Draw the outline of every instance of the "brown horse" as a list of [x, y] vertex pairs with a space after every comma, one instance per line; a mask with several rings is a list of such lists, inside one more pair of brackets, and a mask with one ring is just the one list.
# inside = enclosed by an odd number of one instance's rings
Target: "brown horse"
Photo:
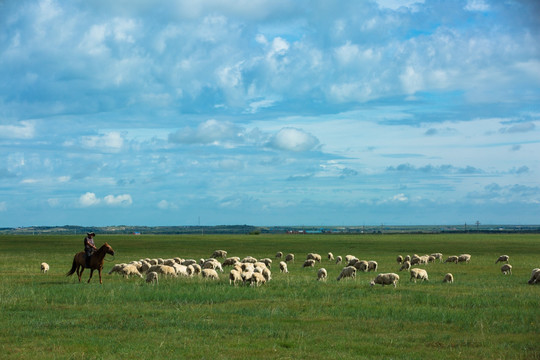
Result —
[[[105, 243], [90, 257], [89, 267], [91, 270], [90, 276], [88, 282], [89, 283], [92, 277], [94, 270], [98, 269], [100, 285], [102, 283], [102, 277], [101, 273], [103, 268], [104, 260], [106, 254], [114, 255], [114, 251], [109, 244]], [[86, 265], [85, 252], [83, 251], [78, 253], [74, 257], [72, 267], [70, 271], [65, 275], [70, 276], [76, 272], [80, 283], [81, 277]]]

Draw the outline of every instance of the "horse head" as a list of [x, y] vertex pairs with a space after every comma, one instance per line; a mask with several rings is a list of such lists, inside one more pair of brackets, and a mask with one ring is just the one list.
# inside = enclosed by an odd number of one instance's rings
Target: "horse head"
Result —
[[106, 253], [112, 255], [113, 257], [115, 253], [113, 249], [108, 243], [104, 243], [103, 247], [105, 248]]

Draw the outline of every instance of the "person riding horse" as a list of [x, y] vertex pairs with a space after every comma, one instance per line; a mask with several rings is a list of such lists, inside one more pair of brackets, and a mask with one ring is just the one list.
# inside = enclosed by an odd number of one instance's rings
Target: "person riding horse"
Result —
[[90, 267], [90, 258], [92, 255], [97, 249], [94, 243], [93, 237], [94, 238], [95, 237], [95, 233], [93, 232], [89, 232], [91, 233], [87, 233], [87, 235], [84, 240], [84, 245], [86, 260], [86, 267]]

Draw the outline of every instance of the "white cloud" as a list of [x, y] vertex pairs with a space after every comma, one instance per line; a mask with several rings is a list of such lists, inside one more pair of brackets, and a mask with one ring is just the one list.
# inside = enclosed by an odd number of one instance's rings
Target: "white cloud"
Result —
[[394, 201], [401, 202], [405, 202], [409, 200], [408, 198], [405, 194], [401, 193], [400, 194], [396, 194], [392, 199]]
[[173, 143], [194, 144], [198, 143], [203, 144], [218, 144], [222, 142], [237, 142], [241, 140], [240, 136], [243, 131], [244, 130], [230, 122], [211, 119], [204, 122], [194, 129], [188, 127], [182, 130], [179, 130], [174, 133], [169, 134], [169, 142]]
[[282, 150], [293, 151], [307, 151], [312, 150], [319, 145], [319, 140], [314, 136], [300, 129], [288, 127], [286, 128], [282, 128], [270, 141], [270, 145], [275, 148]]
[[0, 125], [0, 138], [26, 139], [31, 139], [35, 137], [35, 121], [20, 121], [19, 125]]
[[80, 206], [85, 207], [89, 207], [97, 205], [100, 203], [100, 199], [96, 197], [95, 193], [88, 192], [80, 196], [79, 201]]
[[81, 145], [86, 148], [93, 149], [97, 149], [107, 151], [117, 152], [123, 147], [124, 143], [123, 135], [119, 132], [109, 132], [104, 134], [95, 136], [88, 136], [82, 137], [81, 141]]
[[8, 211], [7, 210], [7, 203], [5, 201], [1, 201], [3, 202], [0, 202], [0, 212]]
[[484, 12], [489, 10], [490, 8], [489, 4], [488, 4], [483, 0], [467, 0], [467, 4], [464, 8], [465, 10], [472, 11], [477, 11]]
[[104, 197], [104, 201], [106, 205], [113, 206], [129, 206], [133, 203], [131, 195], [127, 194], [121, 194], [123, 195], [118, 195], [116, 196], [112, 195], [108, 195]]
[[166, 200], [162, 200], [158, 202], [157, 206], [159, 209], [166, 210], [173, 210], [178, 208], [175, 204]]

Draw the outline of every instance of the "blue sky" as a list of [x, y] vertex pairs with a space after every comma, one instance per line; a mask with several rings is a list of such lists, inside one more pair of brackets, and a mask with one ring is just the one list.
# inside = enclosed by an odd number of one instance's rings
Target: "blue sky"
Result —
[[460, 224], [467, 222], [527, 224], [540, 224], [540, 4], [536, 1], [443, 1], [215, 0], [154, 2], [129, 0], [40, 1], [8, 0], [0, 4], [0, 227], [40, 225], [212, 225], [223, 224], [288, 225]]

